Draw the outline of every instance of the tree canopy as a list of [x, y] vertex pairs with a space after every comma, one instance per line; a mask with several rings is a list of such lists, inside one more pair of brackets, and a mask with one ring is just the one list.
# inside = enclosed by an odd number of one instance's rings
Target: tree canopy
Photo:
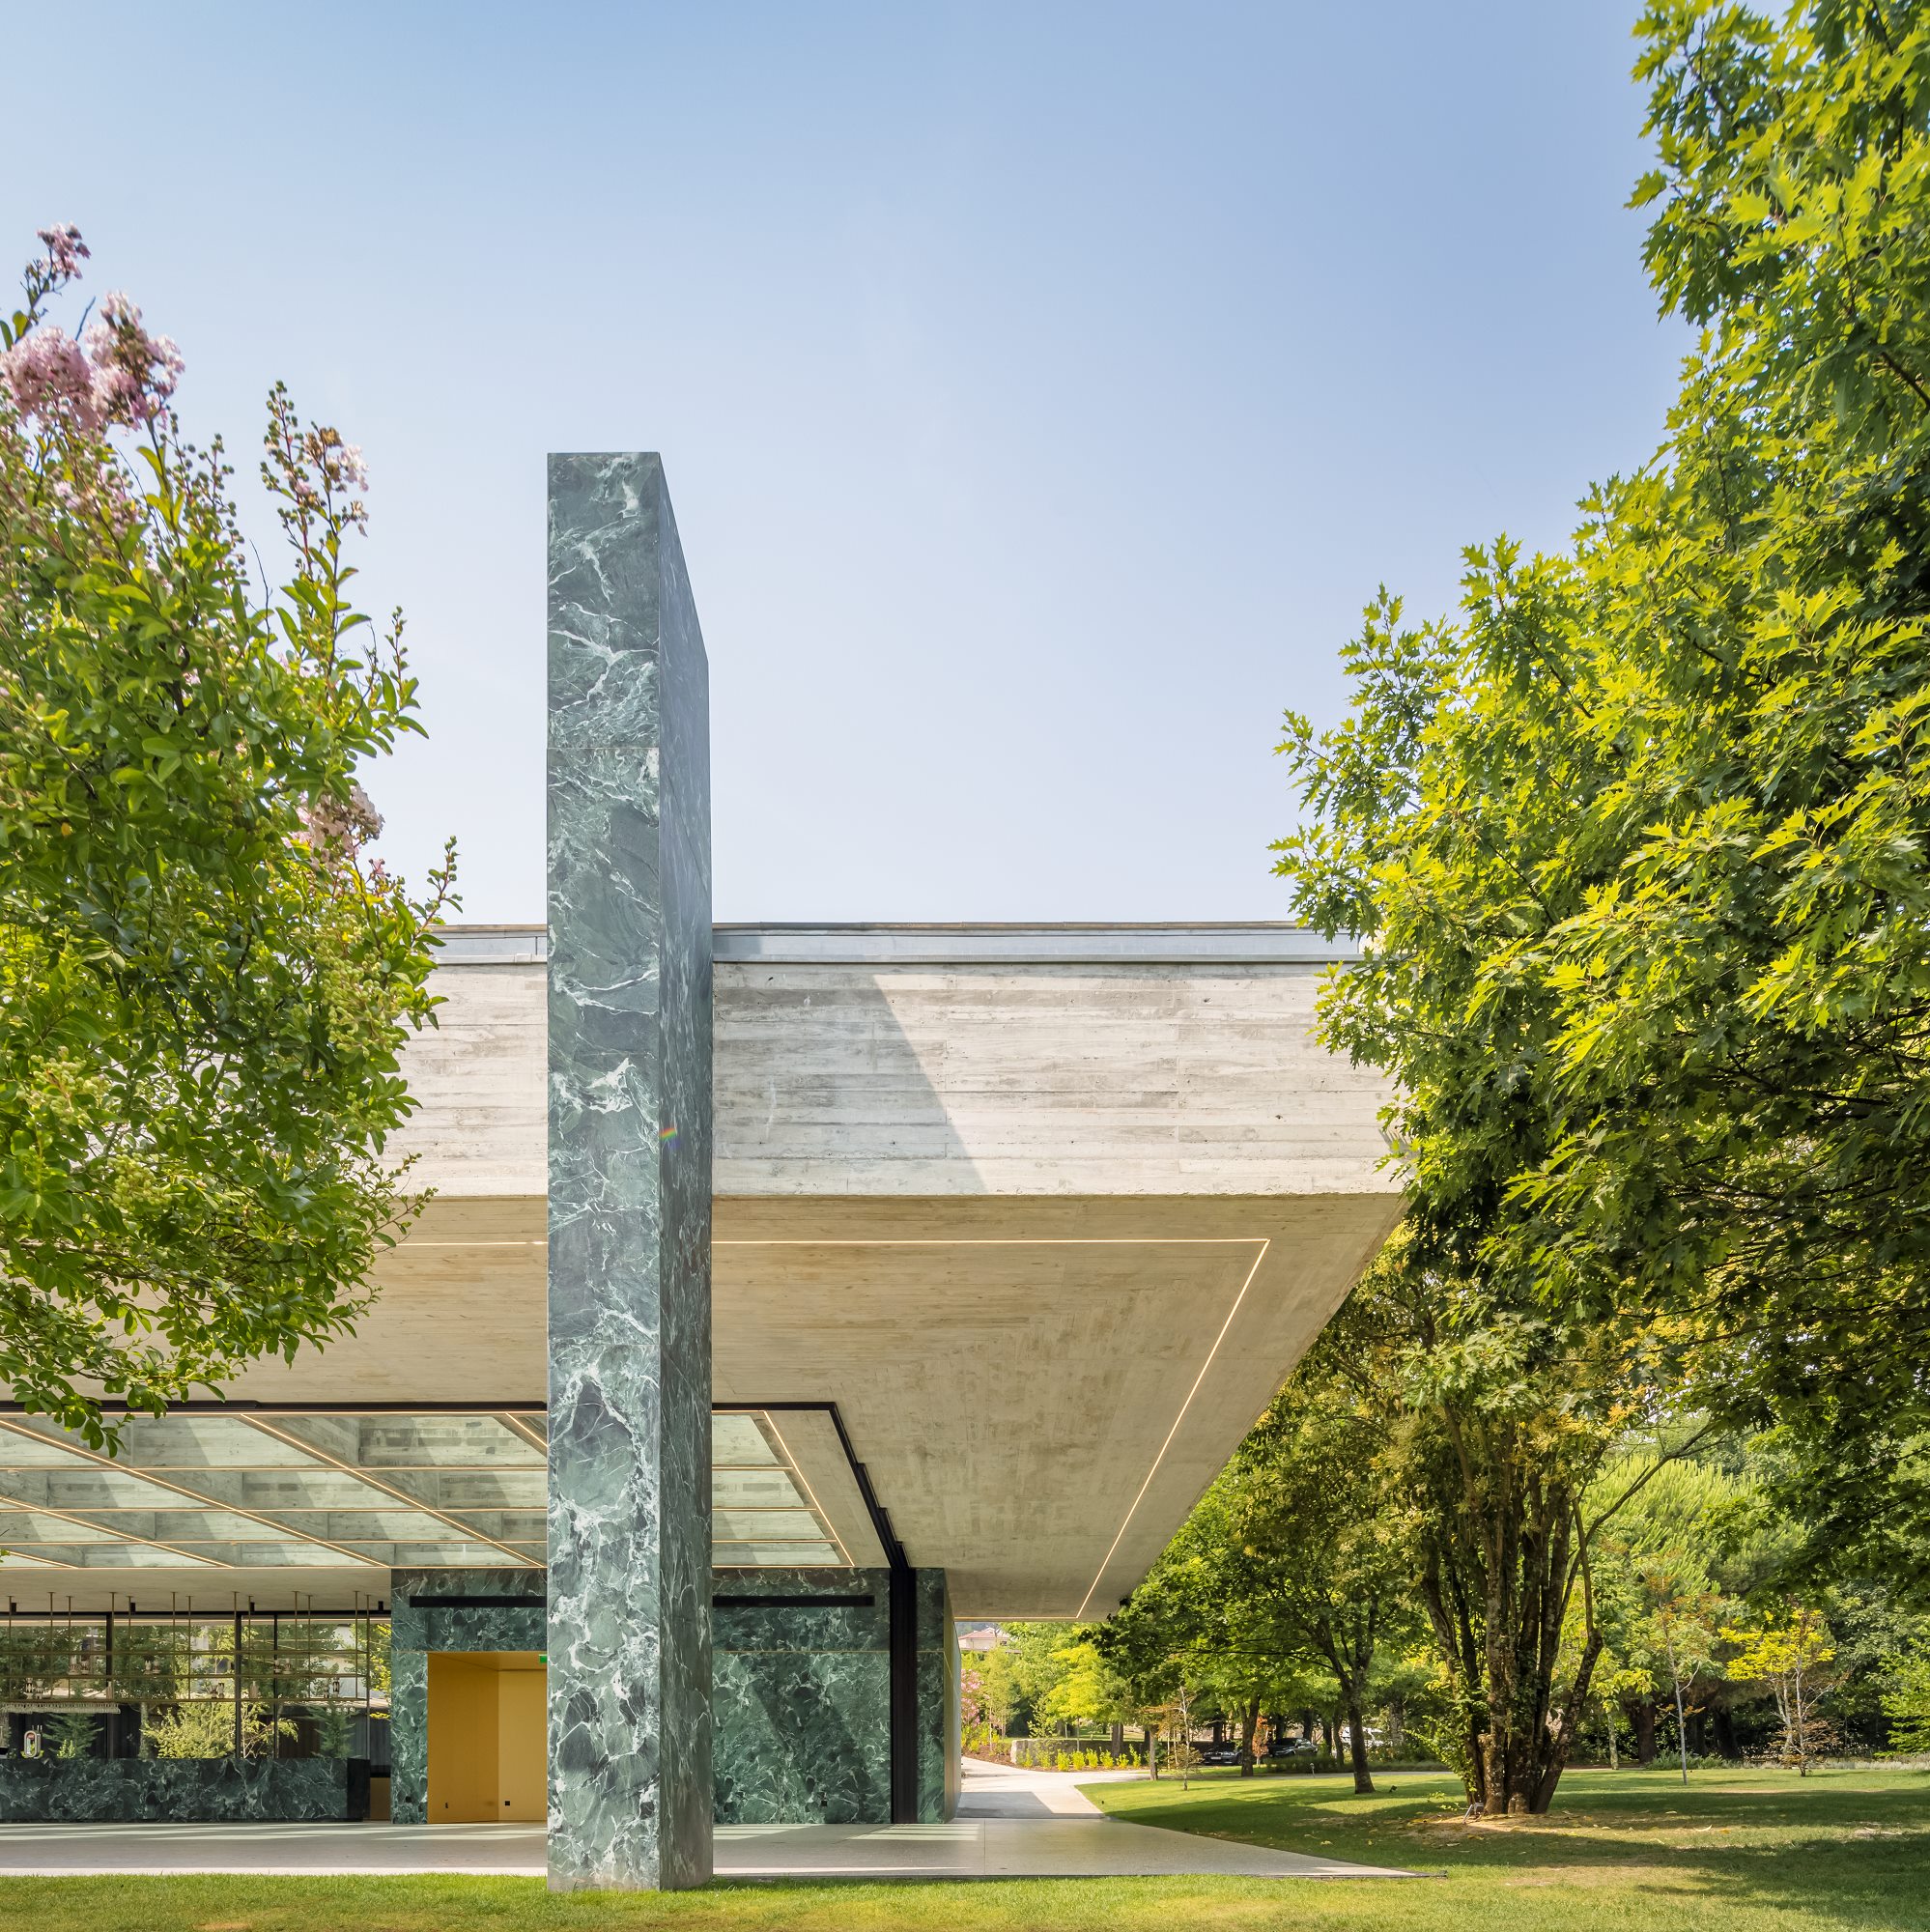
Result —
[[1658, 0], [1638, 28], [1660, 163], [1635, 191], [1653, 213], [1646, 256], [1663, 305], [1702, 327], [1655, 461], [1590, 493], [1572, 547], [1528, 559], [1506, 538], [1472, 548], [1458, 618], [1411, 626], [1384, 593], [1349, 654], [1354, 714], [1324, 734], [1291, 716], [1285, 746], [1311, 815], [1278, 849], [1303, 919], [1365, 937], [1366, 957], [1326, 992], [1326, 1037], [1398, 1080], [1391, 1128], [1411, 1164], [1411, 1264], [1483, 1281], [1507, 1307], [1622, 1346], [1649, 1378], [1743, 1426], [1790, 1423], [1802, 1457], [1791, 1479], [1835, 1543], [1889, 1537], [1883, 1561], [1922, 1561], [1925, 1336], [1930, 1336], [1930, 769], [1926, 465], [1930, 450], [1930, 24], [1914, 4], [1819, 2], [1780, 24], [1746, 7]]
[[240, 534], [220, 443], [202, 451], [186, 441], [171, 402], [183, 361], [125, 296], [108, 295], [76, 337], [53, 321], [88, 252], [74, 229], [50, 228], [26, 274], [22, 306], [0, 326], [0, 1375], [15, 1398], [101, 1442], [113, 1433], [102, 1400], [149, 1411], [223, 1381], [243, 1362], [339, 1334], [364, 1304], [369, 1264], [405, 1224], [412, 1199], [382, 1150], [411, 1105], [398, 1067], [406, 1033], [431, 1018], [429, 929], [450, 882], [446, 867], [418, 898], [361, 850], [379, 827], [356, 770], [419, 724], [397, 621], [383, 638], [352, 606], [347, 543], [364, 523], [361, 454], [331, 429], [301, 423], [284, 390], [270, 397], [262, 473], [290, 547], [286, 575], [270, 586]]

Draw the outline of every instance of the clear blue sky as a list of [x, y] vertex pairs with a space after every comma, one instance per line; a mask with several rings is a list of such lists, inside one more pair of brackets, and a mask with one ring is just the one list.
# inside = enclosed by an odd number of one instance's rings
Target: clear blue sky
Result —
[[[1331, 720], [1344, 700], [1335, 654], [1382, 580], [1426, 612], [1453, 602], [1462, 544], [1502, 530], [1558, 543], [1589, 479], [1641, 462], [1656, 444], [1685, 336], [1657, 319], [1626, 194], [1643, 160], [1629, 0], [1387, 0], [1371, 5], [1008, 4], [143, 7], [98, 0], [83, 13], [26, 8], [7, 27], [13, 149], [0, 185], [0, 232], [23, 260], [36, 225], [72, 219], [96, 249], [89, 288], [126, 287], [187, 356], [180, 403], [196, 436], [225, 431], [249, 497], [262, 394], [275, 376], [365, 449], [372, 474], [367, 596], [407, 606], [431, 739], [372, 779], [392, 857], [417, 869], [448, 831], [460, 837], [467, 918], [542, 917], [543, 453], [553, 447], [664, 451], [712, 664], [717, 914], [723, 919], [1284, 917], [1264, 846], [1294, 815], [1272, 747], [1283, 705]], [[27, 113], [29, 93], [78, 106]]]

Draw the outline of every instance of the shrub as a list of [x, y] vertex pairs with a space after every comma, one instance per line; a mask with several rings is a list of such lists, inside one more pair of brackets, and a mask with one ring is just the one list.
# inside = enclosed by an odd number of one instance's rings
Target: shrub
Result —
[[51, 1755], [60, 1759], [72, 1759], [91, 1755], [97, 1733], [97, 1723], [93, 1713], [64, 1711], [53, 1715], [46, 1727], [48, 1739], [53, 1747]]

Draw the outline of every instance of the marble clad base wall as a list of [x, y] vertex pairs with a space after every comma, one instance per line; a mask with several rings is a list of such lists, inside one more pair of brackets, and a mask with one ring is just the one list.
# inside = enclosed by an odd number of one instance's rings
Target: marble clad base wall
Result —
[[216, 1759], [14, 1759], [0, 1760], [0, 1822], [341, 1822], [367, 1816], [370, 1774], [366, 1760], [316, 1758], [281, 1760]]
[[[720, 1823], [891, 1823], [891, 1678], [888, 1570], [720, 1571], [713, 1581], [717, 1596], [870, 1598], [869, 1605], [713, 1608], [716, 1820]], [[957, 1795], [956, 1661], [944, 1573], [913, 1572], [918, 1606], [918, 1736], [920, 1822], [941, 1822], [954, 1814]]]
[[715, 1595], [869, 1598], [869, 1603], [838, 1607], [713, 1608], [715, 1819], [720, 1823], [889, 1823], [891, 1812], [889, 1572], [882, 1570], [776, 1570], [715, 1573]]
[[956, 1812], [961, 1776], [960, 1656], [950, 1607], [948, 1580], [944, 1570], [927, 1568], [916, 1572], [918, 1598], [919, 1822], [949, 1821]]
[[[451, 1571], [397, 1570], [391, 1573], [390, 1804], [392, 1822], [419, 1824], [427, 1821], [428, 1737], [428, 1652], [543, 1651], [546, 1641], [546, 1580], [542, 1572], [508, 1567]], [[417, 1605], [419, 1597], [524, 1597], [527, 1605], [471, 1604], [457, 1607]]]

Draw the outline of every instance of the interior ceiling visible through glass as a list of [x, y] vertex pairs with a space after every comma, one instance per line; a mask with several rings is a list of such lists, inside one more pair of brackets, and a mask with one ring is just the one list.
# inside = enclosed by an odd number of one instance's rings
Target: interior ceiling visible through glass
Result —
[[[546, 1559], [546, 1417], [540, 1409], [424, 1414], [238, 1411], [128, 1418], [112, 1459], [41, 1417], [0, 1414], [0, 1575], [126, 1569], [206, 1572], [341, 1567], [345, 1563], [397, 1567], [541, 1566]], [[713, 1561], [719, 1567], [849, 1565], [849, 1558], [783, 1444], [781, 1420], [757, 1410], [729, 1410], [712, 1414]]]

